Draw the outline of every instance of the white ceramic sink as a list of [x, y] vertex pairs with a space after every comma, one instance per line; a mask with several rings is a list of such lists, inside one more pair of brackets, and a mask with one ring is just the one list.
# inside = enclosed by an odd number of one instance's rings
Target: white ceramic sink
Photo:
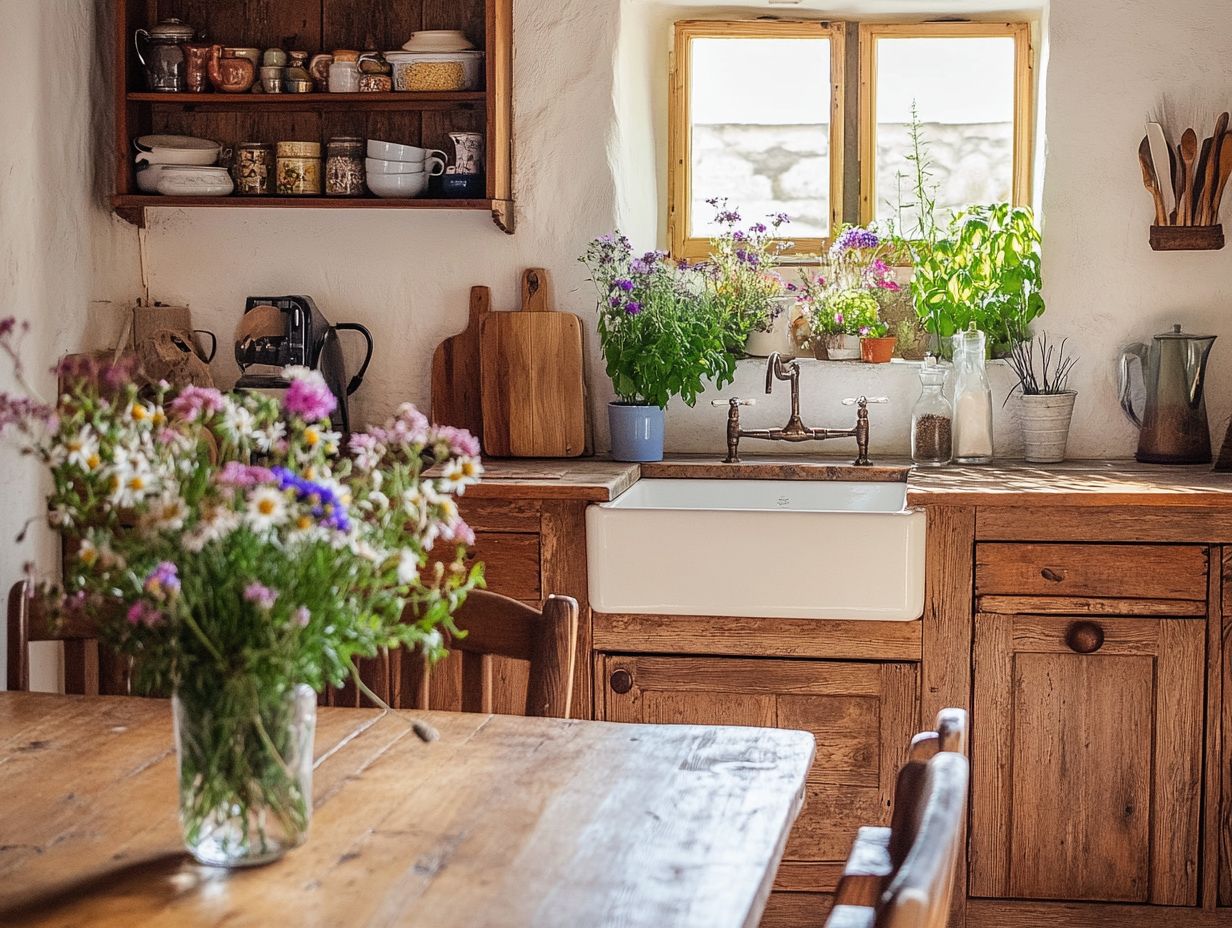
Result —
[[907, 510], [905, 482], [685, 479], [642, 479], [614, 501], [590, 506], [587, 513], [589, 595], [592, 608], [603, 613], [910, 621], [923, 615], [925, 513]]

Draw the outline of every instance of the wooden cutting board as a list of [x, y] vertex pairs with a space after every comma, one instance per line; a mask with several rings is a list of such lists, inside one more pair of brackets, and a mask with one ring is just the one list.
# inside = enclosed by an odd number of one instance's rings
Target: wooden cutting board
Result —
[[433, 356], [431, 383], [431, 420], [436, 423], [465, 428], [482, 440], [483, 423], [480, 384], [480, 330], [482, 321], [489, 313], [491, 300], [489, 287], [475, 286], [471, 288], [468, 324], [461, 333], [445, 339], [436, 349]]
[[581, 322], [575, 314], [551, 311], [548, 273], [542, 269], [528, 269], [522, 277], [522, 311], [489, 313], [480, 320], [480, 363], [484, 453], [497, 457], [577, 457], [586, 452], [587, 426]]

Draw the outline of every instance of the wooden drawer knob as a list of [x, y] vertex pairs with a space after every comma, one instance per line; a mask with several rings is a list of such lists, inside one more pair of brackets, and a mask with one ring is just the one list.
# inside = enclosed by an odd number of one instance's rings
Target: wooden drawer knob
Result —
[[1046, 580], [1053, 582], [1060, 582], [1064, 580], [1064, 573], [1046, 567], [1041, 570], [1041, 576]]
[[617, 670], [611, 674], [610, 681], [611, 689], [618, 694], [626, 694], [632, 689], [633, 683], [631, 674], [625, 670]]
[[1084, 621], [1075, 623], [1070, 626], [1066, 634], [1066, 643], [1074, 651], [1081, 654], [1089, 654], [1098, 651], [1104, 643], [1104, 631], [1097, 623]]

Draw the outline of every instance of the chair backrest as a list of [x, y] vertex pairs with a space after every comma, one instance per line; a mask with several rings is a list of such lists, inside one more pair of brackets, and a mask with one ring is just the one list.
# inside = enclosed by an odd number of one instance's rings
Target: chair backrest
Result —
[[130, 694], [131, 668], [129, 661], [99, 643], [96, 624], [86, 617], [70, 615], [53, 618], [47, 615], [28, 580], [15, 583], [9, 592], [7, 618], [7, 685], [10, 690], [28, 691], [30, 684], [29, 643], [41, 641], [59, 641], [64, 643], [64, 666], [65, 692], [72, 694], [95, 695], [126, 695]]
[[[578, 601], [567, 596], [549, 595], [541, 611], [509, 597], [474, 589], [452, 619], [467, 634], [453, 639], [449, 647], [461, 654], [462, 674], [461, 708], [463, 712], [493, 712], [493, 657], [505, 657], [529, 664], [525, 712], [527, 716], [567, 718], [573, 701], [573, 671], [578, 649]], [[424, 710], [430, 704], [432, 672], [424, 670], [423, 662], [399, 661], [391, 665], [392, 684], [392, 705]]]
[[945, 928], [949, 914], [955, 876], [964, 835], [964, 824], [969, 782], [969, 763], [962, 754], [941, 751], [926, 764], [920, 792], [911, 811], [914, 836], [904, 859], [895, 872], [877, 907], [876, 928]]
[[910, 744], [907, 763], [899, 770], [896, 781], [891, 826], [890, 857], [895, 870], [901, 865], [914, 838], [916, 804], [921, 792], [928, 762], [940, 753], [947, 752], [966, 756], [968, 729], [968, 713], [964, 709], [946, 708], [937, 713], [935, 730], [921, 732], [913, 737]]

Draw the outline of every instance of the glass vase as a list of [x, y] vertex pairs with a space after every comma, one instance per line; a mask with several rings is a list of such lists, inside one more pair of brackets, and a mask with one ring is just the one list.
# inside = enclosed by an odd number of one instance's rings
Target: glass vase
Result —
[[172, 700], [179, 778], [180, 818], [186, 847], [199, 863], [225, 867], [254, 866], [272, 861], [305, 841], [312, 810], [312, 769], [317, 695], [304, 684], [272, 694], [262, 694], [252, 681], [231, 681], [197, 694], [178, 690]]

